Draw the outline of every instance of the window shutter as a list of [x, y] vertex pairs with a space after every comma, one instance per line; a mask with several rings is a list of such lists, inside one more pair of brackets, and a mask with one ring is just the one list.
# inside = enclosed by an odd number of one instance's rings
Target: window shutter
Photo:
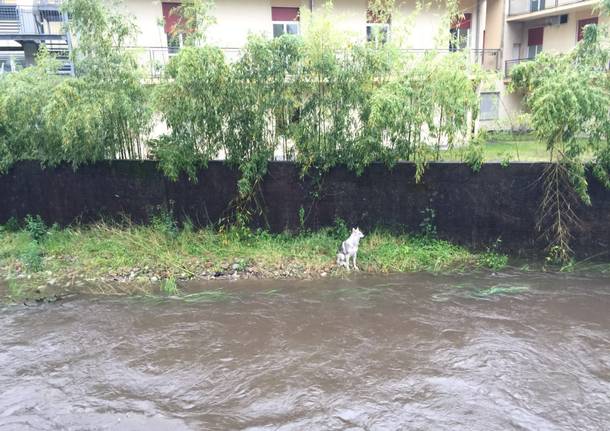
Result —
[[165, 33], [170, 34], [173, 30], [176, 25], [180, 22], [180, 16], [175, 12], [170, 12], [174, 9], [180, 6], [180, 3], [170, 3], [162, 2], [162, 10], [164, 21], [164, 29]]
[[542, 27], [538, 27], [536, 28], [532, 28], [528, 30], [528, 46], [544, 45], [543, 44], [543, 38], [544, 28]]
[[583, 35], [583, 30], [586, 25], [594, 24], [598, 25], [598, 17], [594, 17], [592, 18], [584, 19], [578, 21], [578, 27], [577, 40], [579, 41], [583, 39], [584, 33]]
[[272, 21], [299, 21], [299, 8], [293, 7], [272, 7]]
[[467, 30], [471, 28], [471, 24], [472, 14], [470, 13], [465, 13], [463, 18], [451, 28], [453, 30], [458, 29], [463, 30]]

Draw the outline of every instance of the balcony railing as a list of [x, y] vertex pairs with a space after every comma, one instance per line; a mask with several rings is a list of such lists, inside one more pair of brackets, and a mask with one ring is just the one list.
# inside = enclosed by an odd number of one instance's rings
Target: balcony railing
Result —
[[[179, 52], [179, 48], [157, 47], [128, 47], [127, 50], [133, 53], [138, 63], [144, 67], [149, 78], [155, 80], [160, 78], [171, 58]], [[499, 71], [501, 67], [501, 50], [497, 49], [464, 50], [464, 52], [471, 63], [481, 65], [484, 69]], [[25, 64], [23, 52], [0, 52], [0, 73], [12, 72], [23, 68]], [[72, 70], [69, 60], [69, 48], [65, 44], [47, 44], [49, 51], [62, 61], [61, 74], [70, 74]], [[221, 48], [228, 62], [237, 61], [242, 53], [240, 48]], [[433, 51], [442, 54], [449, 54], [450, 50], [407, 49], [402, 51], [405, 55], [412, 54], [419, 56]]]
[[529, 57], [531, 58], [524, 58], [509, 60], [505, 61], [504, 70], [504, 74], [505, 78], [509, 78], [511, 73], [512, 69], [514, 66], [524, 62], [532, 61], [535, 58]]
[[[179, 52], [179, 48], [157, 47], [129, 47], [128, 50], [134, 53], [140, 65], [146, 68], [148, 74], [151, 79], [157, 79], [162, 76], [164, 69], [169, 62], [171, 58]], [[472, 49], [464, 51], [471, 63], [481, 65], [485, 70], [501, 71], [501, 50], [497, 49]], [[221, 48], [228, 62], [236, 61], [240, 58], [241, 48]], [[417, 49], [406, 49], [401, 52], [407, 54], [424, 55], [432, 51], [444, 54], [451, 52], [449, 49], [441, 50]]]
[[0, 40], [61, 40], [66, 38], [63, 27], [64, 17], [58, 8], [57, 4], [53, 2], [49, 2], [32, 6], [13, 5], [0, 3]]
[[25, 66], [25, 55], [21, 52], [0, 52], [0, 75], [11, 72], [15, 72], [21, 69]]
[[551, 10], [559, 7], [574, 4], [581, 3], [590, 0], [509, 0], [509, 16], [528, 14], [530, 13], [547, 10]]
[[[2, 51], [0, 47], [0, 75], [12, 72], [16, 72], [26, 67], [26, 61], [24, 52], [20, 51]], [[60, 61], [60, 65], [58, 70], [58, 74], [63, 75], [72, 75], [72, 65], [69, 59], [69, 51], [64, 47], [48, 47], [49, 53], [55, 56], [56, 59]]]

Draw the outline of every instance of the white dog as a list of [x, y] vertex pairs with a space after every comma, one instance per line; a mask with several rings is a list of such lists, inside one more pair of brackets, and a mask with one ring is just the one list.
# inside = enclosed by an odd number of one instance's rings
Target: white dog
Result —
[[350, 236], [347, 240], [343, 241], [337, 252], [337, 265], [344, 266], [349, 270], [350, 268], [349, 262], [352, 257], [354, 269], [359, 271], [359, 269], [356, 265], [357, 254], [360, 240], [365, 235], [358, 228], [354, 228]]

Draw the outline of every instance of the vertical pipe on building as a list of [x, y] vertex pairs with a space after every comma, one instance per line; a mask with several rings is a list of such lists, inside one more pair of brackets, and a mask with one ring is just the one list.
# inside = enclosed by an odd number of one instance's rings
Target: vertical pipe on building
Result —
[[[477, 0], [476, 5], [476, 14], [475, 35], [475, 49], [478, 50], [480, 49], [479, 43], [480, 23], [480, 0]], [[482, 55], [482, 50], [481, 53]]]
[[311, 12], [313, 12], [314, 6], [314, 0], [310, 0], [309, 3], [310, 8]]

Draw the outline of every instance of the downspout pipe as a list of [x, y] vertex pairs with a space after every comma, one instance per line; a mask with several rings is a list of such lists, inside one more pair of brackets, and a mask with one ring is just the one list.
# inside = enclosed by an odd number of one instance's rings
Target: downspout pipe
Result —
[[480, 34], [479, 36], [480, 30], [480, 11], [481, 9], [480, 4], [480, 0], [477, 0], [476, 5], [476, 14], [475, 35], [475, 49], [478, 49], [477, 50], [481, 48], [479, 44]]

